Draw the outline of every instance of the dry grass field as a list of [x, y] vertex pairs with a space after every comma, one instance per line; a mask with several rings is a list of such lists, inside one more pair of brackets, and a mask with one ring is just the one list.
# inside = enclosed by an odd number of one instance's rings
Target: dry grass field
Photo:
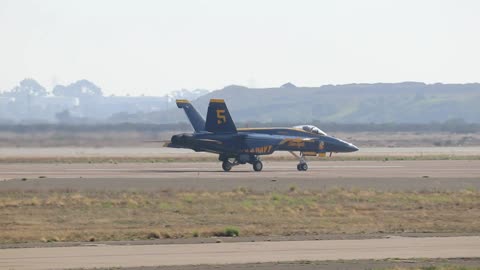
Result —
[[355, 234], [419, 232], [480, 233], [480, 192], [474, 189], [451, 192], [390, 192], [370, 190], [332, 189], [316, 192], [302, 191], [293, 186], [286, 192], [253, 192], [241, 187], [229, 192], [173, 192], [166, 190], [159, 192], [126, 192], [60, 190], [16, 192], [11, 190], [0, 192], [0, 243], [72, 241], [134, 240], [143, 239], [209, 237], [214, 236], [237, 236], [310, 235], [326, 233]]

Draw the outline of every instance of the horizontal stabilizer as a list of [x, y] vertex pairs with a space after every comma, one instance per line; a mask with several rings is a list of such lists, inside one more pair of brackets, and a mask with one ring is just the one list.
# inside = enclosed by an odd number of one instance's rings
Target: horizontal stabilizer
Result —
[[208, 139], [198, 139], [198, 141], [206, 142], [208, 143], [223, 144], [223, 142], [218, 140]]
[[183, 147], [172, 143], [169, 141], [170, 142], [165, 142], [163, 146], [163, 147], [174, 148], [183, 148]]

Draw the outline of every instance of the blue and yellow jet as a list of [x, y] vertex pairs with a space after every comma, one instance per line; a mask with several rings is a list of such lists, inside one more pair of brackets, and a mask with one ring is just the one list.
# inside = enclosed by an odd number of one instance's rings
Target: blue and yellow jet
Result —
[[[291, 128], [236, 128], [232, 118], [223, 99], [211, 99], [209, 104], [206, 121], [202, 117], [188, 100], [176, 100], [177, 108], [183, 108], [195, 131], [194, 133], [185, 133], [172, 136], [171, 141], [165, 146], [177, 148], [187, 148], [199, 152], [207, 152], [219, 154], [219, 160], [223, 162], [222, 167], [224, 171], [230, 171], [233, 166], [247, 163], [252, 164], [255, 171], [260, 171], [264, 168], [259, 156], [268, 155], [276, 151], [288, 151], [300, 160], [296, 168], [300, 171], [305, 171], [309, 168], [304, 156], [325, 156], [327, 152], [353, 152], [359, 149], [351, 143], [329, 136], [318, 128], [310, 125], [298, 126]], [[300, 151], [300, 155], [293, 153]]]

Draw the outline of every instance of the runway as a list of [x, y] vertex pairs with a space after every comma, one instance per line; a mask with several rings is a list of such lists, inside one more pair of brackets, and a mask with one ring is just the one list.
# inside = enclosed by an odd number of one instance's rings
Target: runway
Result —
[[83, 190], [88, 189], [127, 190], [191, 190], [230, 191], [235, 188], [242, 187], [258, 191], [285, 190], [292, 186], [302, 189], [317, 190], [334, 187], [355, 188], [369, 188], [383, 190], [456, 190], [471, 188], [480, 188], [480, 160], [428, 160], [426, 161], [314, 161], [309, 163], [309, 170], [305, 172], [296, 171], [296, 161], [265, 161], [263, 172], [254, 172], [250, 165], [241, 165], [233, 168], [232, 172], [222, 172], [219, 162], [188, 163], [184, 162], [160, 163], [124, 163], [114, 164], [106, 163], [92, 164], [86, 163], [64, 164], [34, 163], [0, 164], [0, 190], [31, 190], [66, 189]]
[[410, 178], [428, 175], [432, 177], [453, 177], [462, 178], [476, 177], [480, 175], [480, 160], [423, 160], [415, 161], [410, 160], [406, 161], [310, 161], [308, 172], [297, 172], [296, 167], [297, 161], [264, 161], [264, 169], [261, 173], [253, 172], [250, 164], [235, 166], [231, 172], [223, 172], [220, 162], [176, 162], [154, 163], [121, 163], [117, 164], [105, 163], [76, 163], [72, 164], [60, 163], [18, 163], [10, 164], [6, 163], [0, 164], [0, 178], [4, 179], [33, 176], [44, 176], [62, 178], [95, 177], [96, 178], [109, 177], [124, 178], [128, 177], [147, 178], [151, 177], [162, 178], [180, 177], [201, 178], [219, 177], [226, 178], [235, 178], [247, 175], [266, 178], [293, 176], [297, 178], [328, 177], [342, 177], [347, 178], [368, 176], [374, 178], [393, 177], [398, 176]]
[[231, 243], [195, 244], [152, 245], [118, 246], [91, 246], [58, 248], [0, 249], [0, 269], [51, 269], [74, 268], [154, 266], [177, 265], [221, 264], [237, 264], [284, 261], [317, 260], [347, 260], [370, 259], [405, 258], [443, 258], [480, 257], [480, 236], [473, 237], [401, 238], [354, 240], [287, 241], [279, 242], [253, 242]]

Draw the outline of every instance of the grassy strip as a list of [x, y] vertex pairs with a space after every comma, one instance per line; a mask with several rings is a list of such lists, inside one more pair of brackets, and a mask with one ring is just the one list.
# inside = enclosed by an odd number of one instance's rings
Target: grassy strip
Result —
[[254, 193], [242, 187], [230, 192], [108, 192], [102, 191], [82, 192], [70, 191], [0, 192], [0, 243], [48, 241], [89, 241], [203, 237], [215, 236], [292, 235], [312, 235], [322, 233], [334, 233], [357, 234], [362, 233], [439, 232], [480, 232], [480, 191], [472, 189], [455, 192], [389, 192], [370, 190], [333, 189], [319, 192], [299, 191], [293, 186], [289, 192]]
[[[9, 163], [59, 163], [63, 164], [80, 163], [110, 163], [114, 164], [121, 163], [160, 163], [183, 162], [218, 162], [218, 157], [215, 155], [204, 155], [192, 156], [192, 153], [184, 156], [156, 157], [130, 157], [126, 156], [122, 157], [117, 156], [93, 157], [8, 157], [0, 158], [0, 163], [8, 164]], [[333, 157], [315, 158], [311, 158], [308, 160], [329, 161], [387, 161], [410, 160], [480, 160], [480, 155], [455, 155], [439, 154], [437, 155], [401, 155], [395, 156], [373, 155], [358, 156], [356, 155], [343, 155], [345, 156], [338, 155]], [[262, 159], [268, 161], [297, 161], [297, 159], [291, 156], [285, 155], [276, 155], [272, 156], [262, 156]]]
[[480, 266], [471, 266], [451, 265], [443, 265], [441, 266], [431, 266], [411, 267], [401, 267], [385, 268], [385, 270], [434, 270], [480, 270]]

